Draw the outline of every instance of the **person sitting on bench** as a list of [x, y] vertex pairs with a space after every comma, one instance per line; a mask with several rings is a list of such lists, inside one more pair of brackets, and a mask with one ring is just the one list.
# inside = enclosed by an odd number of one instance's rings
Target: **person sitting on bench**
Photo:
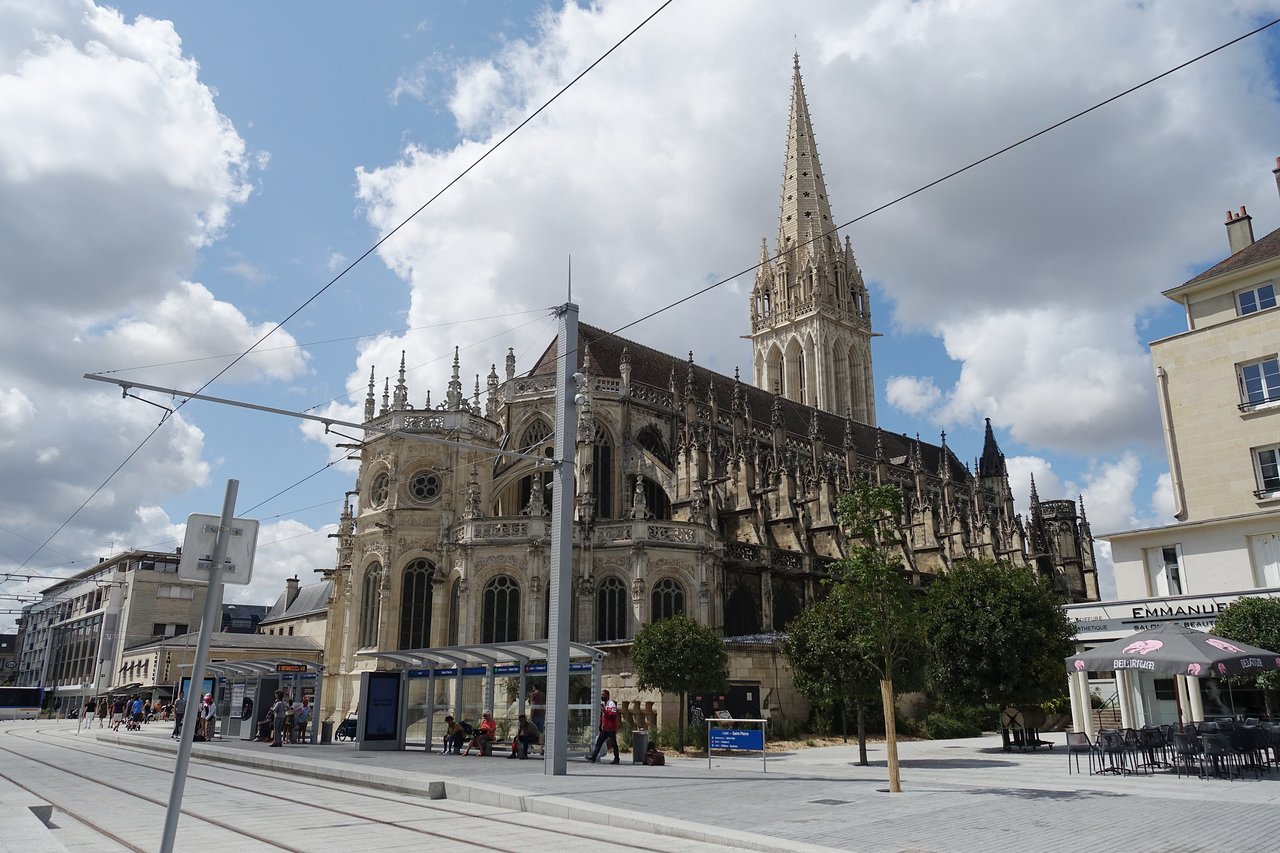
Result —
[[490, 744], [496, 739], [496, 723], [490, 711], [484, 711], [479, 725], [475, 735], [463, 753], [464, 756], [468, 755], [473, 747], [477, 748], [479, 756], [491, 754]]
[[272, 730], [274, 722], [273, 715], [268, 708], [268, 711], [257, 725], [256, 740], [260, 742], [270, 742], [272, 739]]
[[530, 746], [539, 742], [537, 727], [527, 719], [526, 714], [520, 714], [518, 718], [518, 725], [516, 735], [512, 742], [510, 758], [527, 759]]
[[459, 754], [462, 748], [462, 744], [465, 737], [465, 730], [461, 724], [457, 723], [452, 716], [446, 716], [444, 721], [446, 725], [446, 731], [443, 737], [443, 754]]

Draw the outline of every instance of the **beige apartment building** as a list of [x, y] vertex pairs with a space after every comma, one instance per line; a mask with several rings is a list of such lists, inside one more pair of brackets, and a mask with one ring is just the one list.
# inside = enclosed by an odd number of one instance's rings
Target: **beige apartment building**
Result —
[[[1226, 215], [1229, 257], [1164, 294], [1184, 307], [1188, 330], [1150, 344], [1175, 502], [1175, 523], [1103, 536], [1112, 546], [1119, 601], [1068, 607], [1078, 626], [1081, 641], [1112, 639], [1161, 622], [1172, 621], [1207, 630], [1226, 606], [1241, 596], [1280, 596], [1280, 309], [1280, 228], [1255, 241], [1250, 217], [1244, 208]], [[1280, 158], [1274, 175], [1280, 188]]]

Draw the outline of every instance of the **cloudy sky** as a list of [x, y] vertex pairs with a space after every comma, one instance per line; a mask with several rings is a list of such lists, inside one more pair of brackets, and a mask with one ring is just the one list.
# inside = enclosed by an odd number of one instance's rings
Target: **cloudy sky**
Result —
[[[295, 571], [306, 583], [333, 560], [332, 527], [354, 475], [335, 439], [291, 420], [195, 402], [173, 415], [80, 376], [95, 371], [166, 387], [200, 386], [326, 284], [661, 4], [656, 0], [541, 6], [520, 2], [191, 4], [0, 0], [0, 389], [0, 574], [18, 571], [0, 590], [16, 596], [129, 547], [173, 548], [189, 512], [217, 513], [227, 478], [240, 479], [239, 513], [263, 520], [255, 584], [228, 597], [268, 604]], [[1164, 3], [882, 0], [782, 4], [758, 0], [676, 0], [564, 96], [215, 383], [210, 394], [355, 417], [373, 366], [380, 386], [406, 349], [412, 402], [442, 398], [454, 344], [461, 346], [467, 388], [513, 347], [523, 370], [552, 337], [548, 308], [564, 300], [569, 259], [583, 321], [613, 329], [756, 262], [761, 238], [775, 235], [793, 52], [798, 50], [835, 218], [841, 223], [1271, 20], [1280, 2]], [[1280, 204], [1270, 170], [1280, 150], [1276, 74], [1280, 26], [1251, 38], [995, 160], [846, 228], [873, 293], [876, 389], [882, 426], [934, 439], [942, 429], [962, 459], [980, 453], [983, 418], [992, 419], [1023, 501], [1033, 472], [1042, 498], [1084, 495], [1096, 533], [1169, 520], [1169, 503], [1147, 343], [1184, 328], [1178, 309], [1159, 294], [1225, 256], [1224, 211], [1247, 205], [1259, 236], [1280, 225]], [[728, 372], [748, 368], [746, 276], [629, 330], [627, 336]]]

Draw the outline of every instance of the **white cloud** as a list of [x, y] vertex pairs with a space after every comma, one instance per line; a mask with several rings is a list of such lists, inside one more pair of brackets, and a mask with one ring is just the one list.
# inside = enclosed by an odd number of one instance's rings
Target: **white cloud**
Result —
[[1155, 488], [1151, 496], [1151, 505], [1156, 524], [1167, 524], [1173, 522], [1176, 509], [1173, 492], [1171, 474], [1165, 473], [1158, 476]]
[[892, 376], [887, 380], [885, 391], [888, 403], [909, 414], [918, 415], [928, 412], [936, 406], [943, 395], [930, 377]]
[[1028, 445], [1087, 454], [1116, 449], [1156, 437], [1158, 427], [1149, 359], [1134, 336], [1131, 318], [1100, 310], [1029, 309], [1019, 312], [1004, 311], [939, 325], [949, 355], [964, 365], [948, 399], [946, 416], [962, 422], [989, 415], [996, 426], [1008, 428], [1015, 439]]
[[[81, 0], [6, 2], [0, 37], [0, 212], [0, 294], [13, 309], [0, 314], [0, 440], [6, 442], [0, 510], [8, 530], [27, 532], [22, 539], [0, 531], [0, 569], [19, 563], [86, 499], [93, 499], [30, 566], [81, 566], [108, 542], [146, 544], [167, 522], [155, 518], [155, 503], [203, 484], [209, 475], [202, 431], [183, 414], [171, 417], [141, 452], [96, 496], [92, 492], [156, 425], [163, 413], [79, 378], [88, 371], [225, 353], [246, 346], [267, 328], [198, 284], [184, 280], [201, 249], [220, 237], [234, 208], [249, 198], [252, 164], [240, 135], [218, 108], [170, 23], [140, 17], [129, 23], [117, 12]], [[302, 354], [288, 350], [245, 360], [234, 378], [295, 377], [306, 363]], [[153, 384], [212, 375], [207, 363], [196, 370], [189, 362], [147, 375]], [[19, 433], [6, 429], [20, 419]]]
[[340, 252], [332, 252], [327, 259], [327, 267], [329, 271], [336, 272], [347, 266], [348, 260], [345, 255]]
[[[1231, 5], [1160, 7], [1093, 2], [1061, 7], [1012, 2], [811, 3], [802, 22], [776, 4], [705, 3], [668, 9], [379, 250], [384, 262], [411, 284], [410, 325], [502, 306], [531, 307], [562, 302], [568, 255], [583, 321], [613, 328], [743, 267], [758, 255], [758, 236], [775, 232], [792, 45], [780, 46], [776, 33], [798, 31], [805, 83], [836, 219], [854, 216], [1251, 28], [1249, 13]], [[875, 293], [879, 332], [908, 328], [938, 334], [961, 369], [939, 418], [971, 423], [986, 415], [1026, 447], [1094, 455], [1158, 439], [1149, 363], [1137, 331], [1137, 316], [1161, 300], [1159, 293], [1225, 252], [1217, 212], [1268, 191], [1269, 140], [1280, 130], [1280, 115], [1261, 40], [1250, 40], [846, 230]], [[514, 41], [458, 69], [448, 104], [464, 141], [438, 151], [411, 142], [397, 161], [360, 169], [357, 188], [371, 224], [382, 233], [397, 224], [650, 11], [637, 1], [547, 11], [534, 38]], [[671, 352], [693, 349], [701, 362], [725, 371], [749, 366], [742, 281], [692, 301], [625, 334]], [[529, 339], [517, 334], [483, 347], [462, 365], [468, 381]], [[393, 368], [400, 345], [420, 360], [436, 355], [441, 341], [408, 335], [377, 358], [380, 377]], [[899, 382], [889, 391], [892, 405], [923, 406]], [[424, 373], [438, 395], [447, 380], [447, 363]], [[1216, 127], [1233, 127], [1233, 146], [1225, 156]]]
[[285, 590], [285, 579], [297, 576], [303, 586], [321, 581], [316, 569], [332, 569], [335, 558], [334, 540], [327, 536], [337, 530], [336, 523], [314, 529], [292, 519], [265, 523], [260, 528], [252, 580], [248, 586], [227, 586], [223, 601], [250, 604], [272, 603]]

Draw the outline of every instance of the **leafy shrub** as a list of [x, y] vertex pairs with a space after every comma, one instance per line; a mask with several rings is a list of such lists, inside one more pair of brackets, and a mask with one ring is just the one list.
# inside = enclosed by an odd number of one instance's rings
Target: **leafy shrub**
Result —
[[1099, 694], [1095, 692], [1089, 693], [1090, 699], [1090, 705], [1093, 710], [1097, 710], [1104, 707], [1105, 703]]
[[1064, 695], [1049, 700], [1041, 704], [1041, 708], [1048, 714], [1067, 714], [1071, 713], [1071, 704], [1070, 697]]
[[931, 712], [924, 722], [924, 732], [926, 737], [930, 739], [949, 739], [977, 737], [982, 734], [981, 727], [973, 724], [970, 720], [957, 719], [941, 712]]
[[798, 739], [802, 733], [802, 726], [797, 722], [783, 717], [775, 717], [770, 720], [768, 731], [768, 737], [772, 740], [793, 741]]

